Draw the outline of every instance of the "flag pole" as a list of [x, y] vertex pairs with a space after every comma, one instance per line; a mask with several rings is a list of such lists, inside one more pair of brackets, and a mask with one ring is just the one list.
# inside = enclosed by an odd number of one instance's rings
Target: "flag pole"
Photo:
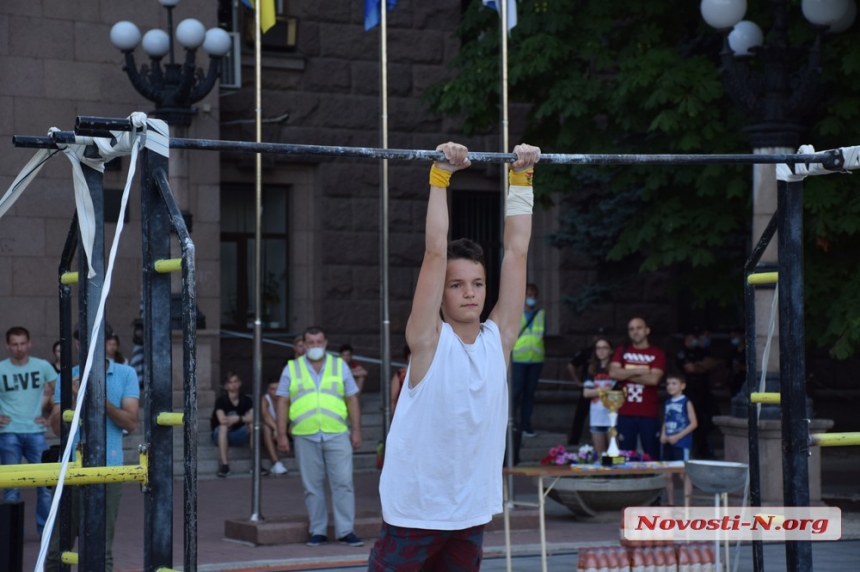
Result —
[[[507, 153], [509, 148], [508, 97], [508, 0], [497, 0], [500, 14], [500, 108], [501, 118], [500, 124], [501, 130], [501, 153]], [[510, 369], [508, 373], [509, 403], [506, 456], [506, 465], [511, 469], [514, 465], [514, 418], [515, 404], [513, 400], [513, 386]], [[502, 164], [500, 168], [500, 216], [501, 220], [500, 231], [500, 251], [504, 250], [504, 231], [505, 207], [508, 185], [508, 164]], [[507, 479], [507, 486], [510, 502], [515, 500], [514, 482], [513, 475], [508, 474]], [[499, 259], [503, 257], [503, 251]]]
[[[380, 384], [382, 396], [382, 439], [384, 444], [388, 432], [391, 415], [390, 384], [391, 359], [390, 342], [389, 286], [389, 186], [388, 159], [382, 159], [381, 167], [380, 219], [381, 223], [380, 243], [381, 319], [381, 361]], [[387, 30], [387, 0], [380, 0], [380, 69], [381, 83], [380, 87], [381, 103], [381, 144], [384, 149], [388, 149], [388, 125]]]
[[[261, 256], [262, 228], [262, 154], [258, 152], [255, 157], [255, 231], [254, 254], [254, 302], [253, 365], [252, 381], [253, 389], [253, 425], [252, 442], [253, 446], [252, 461], [252, 512], [249, 521], [261, 521], [265, 520], [261, 512], [260, 433], [261, 411], [260, 413], [262, 365], [261, 283], [262, 267]], [[261, 93], [261, 13], [263, 0], [255, 0], [254, 6], [255, 87], [255, 122], [257, 143], [261, 143], [262, 137]]]

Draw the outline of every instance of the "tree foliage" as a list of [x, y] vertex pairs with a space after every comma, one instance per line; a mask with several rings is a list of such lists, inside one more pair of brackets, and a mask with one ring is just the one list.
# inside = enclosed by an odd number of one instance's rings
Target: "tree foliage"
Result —
[[[548, 152], [579, 153], [748, 153], [751, 148], [742, 128], [750, 121], [729, 100], [718, 73], [722, 37], [702, 21], [697, 3], [686, 0], [655, 0], [647, 2], [617, 2], [590, 0], [521, 0], [517, 25], [509, 39], [509, 91], [511, 104], [529, 104], [529, 120], [525, 140], [538, 143]], [[563, 194], [566, 207], [561, 231], [551, 238], [557, 246], [573, 246], [600, 261], [638, 260], [641, 273], [676, 267], [703, 303], [735, 304], [741, 295], [741, 270], [749, 243], [751, 203], [750, 166], [542, 167], [540, 191]], [[807, 340], [844, 359], [860, 347], [860, 190], [860, 183], [845, 174], [807, 179], [805, 200]], [[433, 110], [462, 119], [466, 132], [486, 131], [497, 125], [499, 112], [499, 50], [498, 15], [475, 0], [464, 13], [458, 33], [463, 47], [453, 64], [458, 73], [452, 80], [432, 86], [425, 95]], [[860, 106], [860, 43], [850, 41], [860, 24], [826, 44], [820, 100], [811, 129], [804, 141], [819, 149], [860, 144], [856, 126]], [[799, 0], [790, 5], [793, 43], [806, 46], [814, 36], [800, 14]], [[585, 289], [579, 303], [580, 310], [613, 294], [606, 285], [594, 284]], [[749, 17], [768, 30], [770, 2], [751, 2]]]

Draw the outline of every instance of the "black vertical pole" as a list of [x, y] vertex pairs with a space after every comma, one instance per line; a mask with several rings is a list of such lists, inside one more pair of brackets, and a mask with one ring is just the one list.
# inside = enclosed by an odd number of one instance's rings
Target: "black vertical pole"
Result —
[[[757, 407], [751, 400], [751, 395], [756, 389], [757, 352], [756, 343], [756, 324], [755, 287], [749, 284], [747, 279], [752, 272], [746, 271], [744, 275], [744, 297], [746, 309], [745, 339], [746, 381], [748, 413], [748, 446], [750, 490], [750, 506], [755, 507], [761, 506], [761, 480]], [[753, 541], [752, 547], [754, 572], [763, 572], [763, 549], [761, 541]]]
[[[779, 220], [778, 243], [779, 269], [780, 385], [782, 421], [783, 481], [785, 506], [793, 507], [809, 507], [808, 448], [808, 428], [806, 416], [803, 262], [803, 183], [778, 181], [778, 212]], [[786, 542], [786, 562], [788, 571], [806, 572], [812, 570], [812, 555], [810, 542]]]
[[183, 255], [182, 274], [182, 318], [183, 340], [184, 442], [184, 571], [195, 572], [197, 565], [197, 447], [198, 429], [197, 404], [196, 347], [197, 306], [196, 301], [196, 247], [191, 239], [180, 210], [171, 193], [167, 173], [159, 168], [156, 172], [156, 179], [162, 199], [172, 220], [172, 226], [176, 231]]
[[[82, 164], [83, 173], [92, 198], [94, 221], [94, 239], [91, 262], [95, 275], [88, 279], [87, 258], [82, 245], [79, 249], [79, 301], [81, 312], [79, 323], [79, 334], [81, 345], [80, 373], [83, 374], [89, 343], [94, 344], [93, 360], [86, 393], [82, 439], [83, 447], [83, 467], [104, 467], [106, 463], [106, 369], [105, 365], [104, 318], [100, 324], [98, 338], [92, 340], [88, 339], [95, 324], [95, 318], [104, 283], [105, 271], [104, 248], [104, 202], [103, 173]], [[105, 570], [105, 484], [83, 486], [79, 526], [80, 570]]]
[[[72, 408], [72, 309], [71, 286], [59, 282], [59, 303], [60, 317], [59, 321], [61, 352], [60, 409], [61, 446], [64, 450], [68, 441], [70, 424], [62, 420], [62, 412]], [[60, 501], [59, 518], [54, 525], [59, 527], [60, 553], [70, 551], [72, 547], [71, 539], [72, 495], [77, 494], [77, 487], [67, 487]], [[70, 271], [78, 241], [78, 222], [76, 213], [72, 219], [62, 255], [58, 273], [59, 277]], [[61, 563], [60, 568], [61, 572], [70, 572], [70, 566]]]
[[170, 317], [170, 274], [158, 274], [153, 267], [156, 260], [170, 258], [170, 224], [168, 214], [160, 197], [156, 179], [158, 171], [168, 172], [168, 158], [144, 148], [142, 152], [143, 168], [141, 186], [143, 311], [144, 339], [145, 442], [149, 445], [149, 485], [145, 495], [144, 556], [144, 569], [148, 571], [172, 567], [173, 530], [172, 517], [173, 481], [173, 427], [159, 425], [155, 422], [159, 413], [172, 411], [172, 347]]

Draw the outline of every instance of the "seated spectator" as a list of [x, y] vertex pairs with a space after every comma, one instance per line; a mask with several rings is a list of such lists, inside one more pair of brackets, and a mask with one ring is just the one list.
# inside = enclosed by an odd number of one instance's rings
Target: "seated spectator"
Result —
[[357, 385], [359, 389], [359, 393], [363, 390], [363, 386], [368, 374], [367, 370], [356, 361], [353, 358], [353, 347], [349, 344], [345, 344], [340, 347], [339, 351], [341, 359], [348, 365]]
[[280, 462], [276, 447], [277, 428], [275, 403], [277, 402], [276, 392], [279, 382], [279, 378], [272, 378], [268, 381], [266, 393], [263, 395], [261, 405], [261, 415], [263, 423], [262, 432], [263, 443], [271, 461], [271, 465], [269, 472], [275, 475], [282, 475], [287, 473], [288, 469]]
[[[220, 467], [217, 476], [223, 478], [227, 477], [230, 472], [227, 451], [229, 446], [235, 447], [248, 445], [250, 433], [249, 426], [253, 421], [253, 403], [251, 398], [241, 392], [242, 382], [238, 375], [229, 371], [222, 382], [223, 394], [216, 400], [215, 407], [210, 422], [212, 430], [212, 441], [219, 447], [220, 461]], [[263, 472], [268, 475], [268, 470]]]

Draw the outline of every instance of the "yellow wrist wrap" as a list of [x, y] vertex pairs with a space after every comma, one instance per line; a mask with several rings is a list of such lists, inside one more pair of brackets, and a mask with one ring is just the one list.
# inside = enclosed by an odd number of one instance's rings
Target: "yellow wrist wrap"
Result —
[[514, 186], [526, 186], [530, 187], [533, 186], [534, 171], [532, 170], [521, 172], [516, 172], [510, 169], [509, 174], [509, 185]]
[[447, 188], [450, 184], [450, 180], [453, 172], [451, 172], [440, 169], [434, 164], [431, 167], [429, 181], [430, 185], [439, 188]]

